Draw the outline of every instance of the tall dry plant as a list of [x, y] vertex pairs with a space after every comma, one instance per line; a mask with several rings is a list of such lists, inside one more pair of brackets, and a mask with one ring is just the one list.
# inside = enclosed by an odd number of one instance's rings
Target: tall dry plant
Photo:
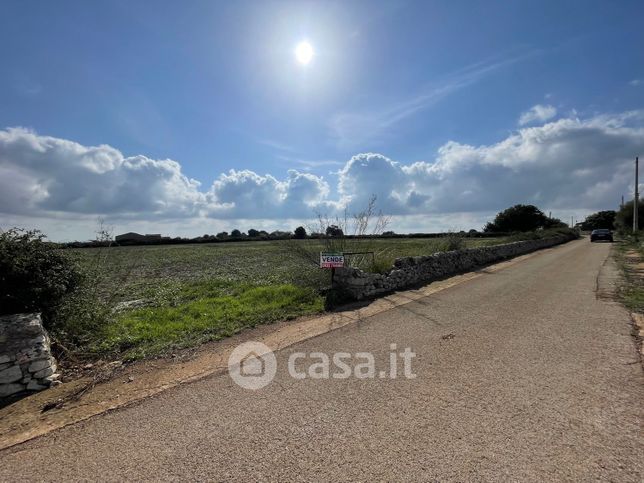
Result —
[[342, 253], [354, 253], [345, 259], [350, 266], [367, 270], [373, 270], [377, 260], [383, 256], [389, 249], [388, 247], [379, 247], [374, 243], [374, 239], [381, 235], [386, 229], [390, 222], [390, 217], [376, 210], [377, 197], [373, 195], [364, 209], [351, 215], [346, 207], [341, 215], [333, 217], [320, 213], [316, 213], [316, 225], [306, 227], [310, 234], [318, 234], [319, 238], [311, 238], [307, 240], [288, 240], [284, 245], [290, 256], [296, 257], [308, 264], [319, 266], [319, 252]]

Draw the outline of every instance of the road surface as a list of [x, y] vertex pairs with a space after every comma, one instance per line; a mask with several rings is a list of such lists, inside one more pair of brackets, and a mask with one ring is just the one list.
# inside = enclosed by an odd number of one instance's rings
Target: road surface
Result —
[[[583, 480], [642, 481], [644, 448], [641, 430], [644, 379], [631, 336], [628, 313], [619, 305], [596, 295], [598, 275], [609, 254], [609, 244], [590, 244], [587, 239], [542, 251], [503, 270], [485, 275], [291, 347], [277, 353], [278, 374], [272, 384], [255, 392], [240, 388], [225, 374], [171, 390], [136, 404], [63, 429], [0, 453], [0, 480], [56, 480], [95, 479], [121, 481], [125, 479], [296, 480], [522, 480], [526, 481]], [[410, 360], [415, 378], [333, 379], [293, 379], [286, 370], [288, 357], [295, 352], [372, 352], [380, 367], [388, 361], [391, 343], [400, 351], [409, 346], [417, 356]]]

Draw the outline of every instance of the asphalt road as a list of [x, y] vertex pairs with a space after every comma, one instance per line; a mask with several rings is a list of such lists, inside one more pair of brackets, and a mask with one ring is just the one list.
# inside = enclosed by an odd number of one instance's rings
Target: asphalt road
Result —
[[[269, 386], [255, 392], [240, 388], [225, 374], [171, 390], [132, 406], [88, 420], [0, 453], [0, 480], [152, 479], [271, 480], [522, 480], [529, 481], [578, 480], [642, 481], [644, 445], [641, 429], [644, 378], [630, 333], [628, 313], [618, 304], [596, 296], [598, 275], [611, 246], [581, 240], [541, 252], [506, 269], [479, 277], [279, 352], [277, 376]], [[417, 356], [410, 360], [415, 379], [404, 378], [400, 364], [398, 378], [294, 379], [286, 371], [288, 356], [295, 352], [373, 352], [378, 368], [387, 368], [391, 343], [396, 343], [398, 353], [408, 346]]]

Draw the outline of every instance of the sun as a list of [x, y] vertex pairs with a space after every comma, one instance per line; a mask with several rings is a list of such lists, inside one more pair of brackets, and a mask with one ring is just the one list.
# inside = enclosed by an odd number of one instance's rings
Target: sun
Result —
[[295, 51], [295, 55], [296, 59], [300, 64], [305, 65], [310, 63], [314, 55], [314, 51], [312, 45], [306, 41], [302, 41], [296, 46]]

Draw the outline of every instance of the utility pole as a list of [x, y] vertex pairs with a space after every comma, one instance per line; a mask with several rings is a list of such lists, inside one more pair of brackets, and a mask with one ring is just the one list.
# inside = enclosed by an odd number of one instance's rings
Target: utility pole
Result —
[[573, 216], [571, 214], [571, 228], [574, 228]]
[[638, 182], [638, 157], [636, 157], [635, 164], [635, 184], [634, 193], [633, 216], [633, 231], [635, 234], [638, 230], [638, 205], [639, 201]]

